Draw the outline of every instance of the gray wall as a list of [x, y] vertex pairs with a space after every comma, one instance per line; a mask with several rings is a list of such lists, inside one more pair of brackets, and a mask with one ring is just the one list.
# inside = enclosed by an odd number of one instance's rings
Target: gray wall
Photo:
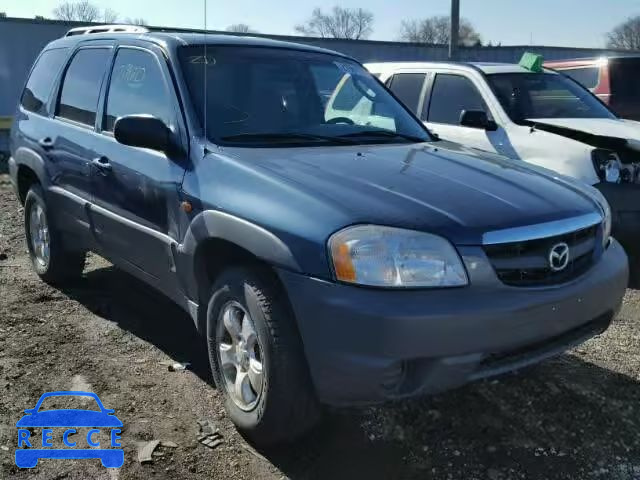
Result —
[[[40, 21], [28, 19], [8, 18], [0, 18], [0, 117], [12, 116], [27, 74], [37, 54], [47, 43], [62, 36], [70, 28], [81, 24], [52, 21]], [[448, 51], [446, 46], [428, 46], [407, 43], [372, 41], [356, 41], [269, 35], [263, 35], [267, 37], [310, 44], [342, 52], [356, 58], [362, 62], [383, 61], [446, 60]], [[534, 51], [543, 55], [548, 59], [556, 59], [597, 56], [615, 52], [603, 50], [546, 47], [509, 46], [505, 47], [480, 47], [462, 48], [460, 52], [461, 60], [474, 61], [517, 62], [525, 51]], [[3, 135], [0, 131], [0, 151], [3, 151]]]
[[27, 75], [35, 58], [45, 45], [54, 39], [60, 37], [69, 29], [68, 25], [57, 23], [39, 23], [8, 19], [0, 19], [0, 116], [9, 116], [13, 114], [17, 101]]

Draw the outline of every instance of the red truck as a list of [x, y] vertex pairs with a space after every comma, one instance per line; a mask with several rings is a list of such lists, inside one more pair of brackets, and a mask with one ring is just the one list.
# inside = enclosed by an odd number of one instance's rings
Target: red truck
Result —
[[557, 70], [577, 81], [590, 90], [621, 117], [634, 120], [640, 120], [640, 83], [637, 76], [640, 72], [640, 55], [630, 55], [555, 61], [544, 62], [545, 67]]

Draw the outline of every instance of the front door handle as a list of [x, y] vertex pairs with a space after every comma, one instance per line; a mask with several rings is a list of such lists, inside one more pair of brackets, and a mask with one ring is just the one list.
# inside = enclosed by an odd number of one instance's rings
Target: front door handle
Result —
[[40, 139], [38, 143], [39, 143], [40, 147], [44, 149], [46, 151], [53, 149], [54, 145], [54, 144], [53, 140], [49, 137], [45, 137], [41, 139]]
[[91, 162], [100, 172], [105, 173], [109, 172], [113, 169], [107, 157], [102, 156], [97, 158], [96, 158]]

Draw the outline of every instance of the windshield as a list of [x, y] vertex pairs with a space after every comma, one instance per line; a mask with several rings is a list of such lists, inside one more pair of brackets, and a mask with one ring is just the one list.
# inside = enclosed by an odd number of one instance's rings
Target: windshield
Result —
[[616, 118], [595, 96], [572, 80], [561, 75], [549, 73], [514, 73], [510, 74], [494, 74], [488, 75], [490, 85], [505, 110], [512, 120], [517, 123], [527, 119], [576, 118]]
[[210, 140], [218, 144], [240, 144], [244, 146], [285, 145], [307, 145], [373, 143], [401, 143], [431, 140], [424, 126], [408, 113], [375, 78], [356, 62], [335, 55], [275, 48], [223, 46], [207, 46], [206, 57], [203, 46], [182, 47], [180, 53], [182, 66], [195, 108]]

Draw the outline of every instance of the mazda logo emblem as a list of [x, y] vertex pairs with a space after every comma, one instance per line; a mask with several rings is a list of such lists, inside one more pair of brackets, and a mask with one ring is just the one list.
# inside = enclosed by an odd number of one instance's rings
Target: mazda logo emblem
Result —
[[549, 265], [552, 271], [557, 272], [561, 271], [565, 269], [569, 263], [570, 259], [570, 253], [568, 244], [563, 242], [555, 245], [550, 249], [548, 260], [549, 261]]

